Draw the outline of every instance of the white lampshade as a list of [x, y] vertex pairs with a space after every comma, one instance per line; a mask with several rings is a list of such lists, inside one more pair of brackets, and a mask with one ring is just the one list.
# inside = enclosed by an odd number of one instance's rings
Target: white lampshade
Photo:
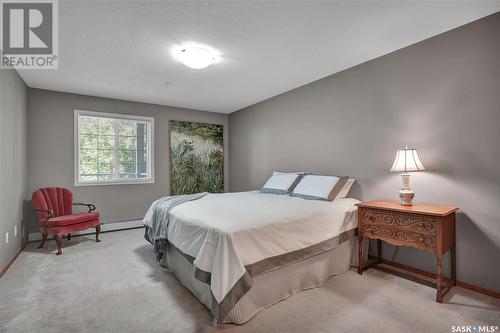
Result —
[[419, 159], [416, 149], [411, 149], [406, 147], [405, 149], [399, 150], [398, 149], [394, 163], [390, 171], [393, 172], [401, 172], [420, 171], [425, 169]]

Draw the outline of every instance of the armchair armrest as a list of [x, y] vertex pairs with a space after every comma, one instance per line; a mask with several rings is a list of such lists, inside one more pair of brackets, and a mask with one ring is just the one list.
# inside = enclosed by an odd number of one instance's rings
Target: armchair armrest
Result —
[[48, 218], [52, 218], [53, 216], [53, 212], [52, 210], [42, 209], [35, 208], [34, 210], [36, 211], [43, 212], [47, 213], [48, 215], [47, 219]]
[[80, 203], [76, 202], [78, 203], [73, 203], [74, 206], [78, 205], [81, 206], [87, 206], [89, 210], [88, 212], [90, 213], [91, 212], [95, 210], [96, 208], [94, 204], [86, 203]]

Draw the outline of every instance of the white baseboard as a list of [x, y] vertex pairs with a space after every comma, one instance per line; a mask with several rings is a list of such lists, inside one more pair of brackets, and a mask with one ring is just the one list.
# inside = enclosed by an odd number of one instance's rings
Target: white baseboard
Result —
[[[101, 232], [117, 231], [122, 230], [144, 227], [142, 220], [132, 220], [130, 221], [115, 222], [103, 223], [101, 225]], [[39, 241], [41, 240], [41, 234], [38, 232], [32, 232], [28, 234], [28, 242]], [[76, 232], [72, 233], [71, 236], [82, 235], [86, 235], [95, 234], [95, 229], [89, 229], [84, 231]], [[52, 239], [50, 234], [48, 239]]]

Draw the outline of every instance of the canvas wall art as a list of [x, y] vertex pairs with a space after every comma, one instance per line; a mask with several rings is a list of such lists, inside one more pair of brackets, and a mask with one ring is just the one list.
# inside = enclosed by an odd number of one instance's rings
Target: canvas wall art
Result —
[[181, 121], [170, 121], [170, 175], [171, 195], [189, 194], [203, 192], [219, 193], [224, 191], [224, 169], [223, 134], [223, 125], [210, 124]]

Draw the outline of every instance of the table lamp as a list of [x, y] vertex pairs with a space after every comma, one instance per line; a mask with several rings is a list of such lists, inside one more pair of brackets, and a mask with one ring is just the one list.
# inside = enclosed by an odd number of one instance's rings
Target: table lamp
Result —
[[406, 146], [405, 149], [397, 150], [396, 158], [390, 172], [402, 172], [401, 176], [402, 178], [402, 188], [399, 192], [398, 191], [402, 206], [411, 206], [415, 193], [411, 190], [410, 185], [410, 176], [409, 172], [419, 171], [426, 170], [423, 166], [418, 157], [416, 149], [411, 149]]

